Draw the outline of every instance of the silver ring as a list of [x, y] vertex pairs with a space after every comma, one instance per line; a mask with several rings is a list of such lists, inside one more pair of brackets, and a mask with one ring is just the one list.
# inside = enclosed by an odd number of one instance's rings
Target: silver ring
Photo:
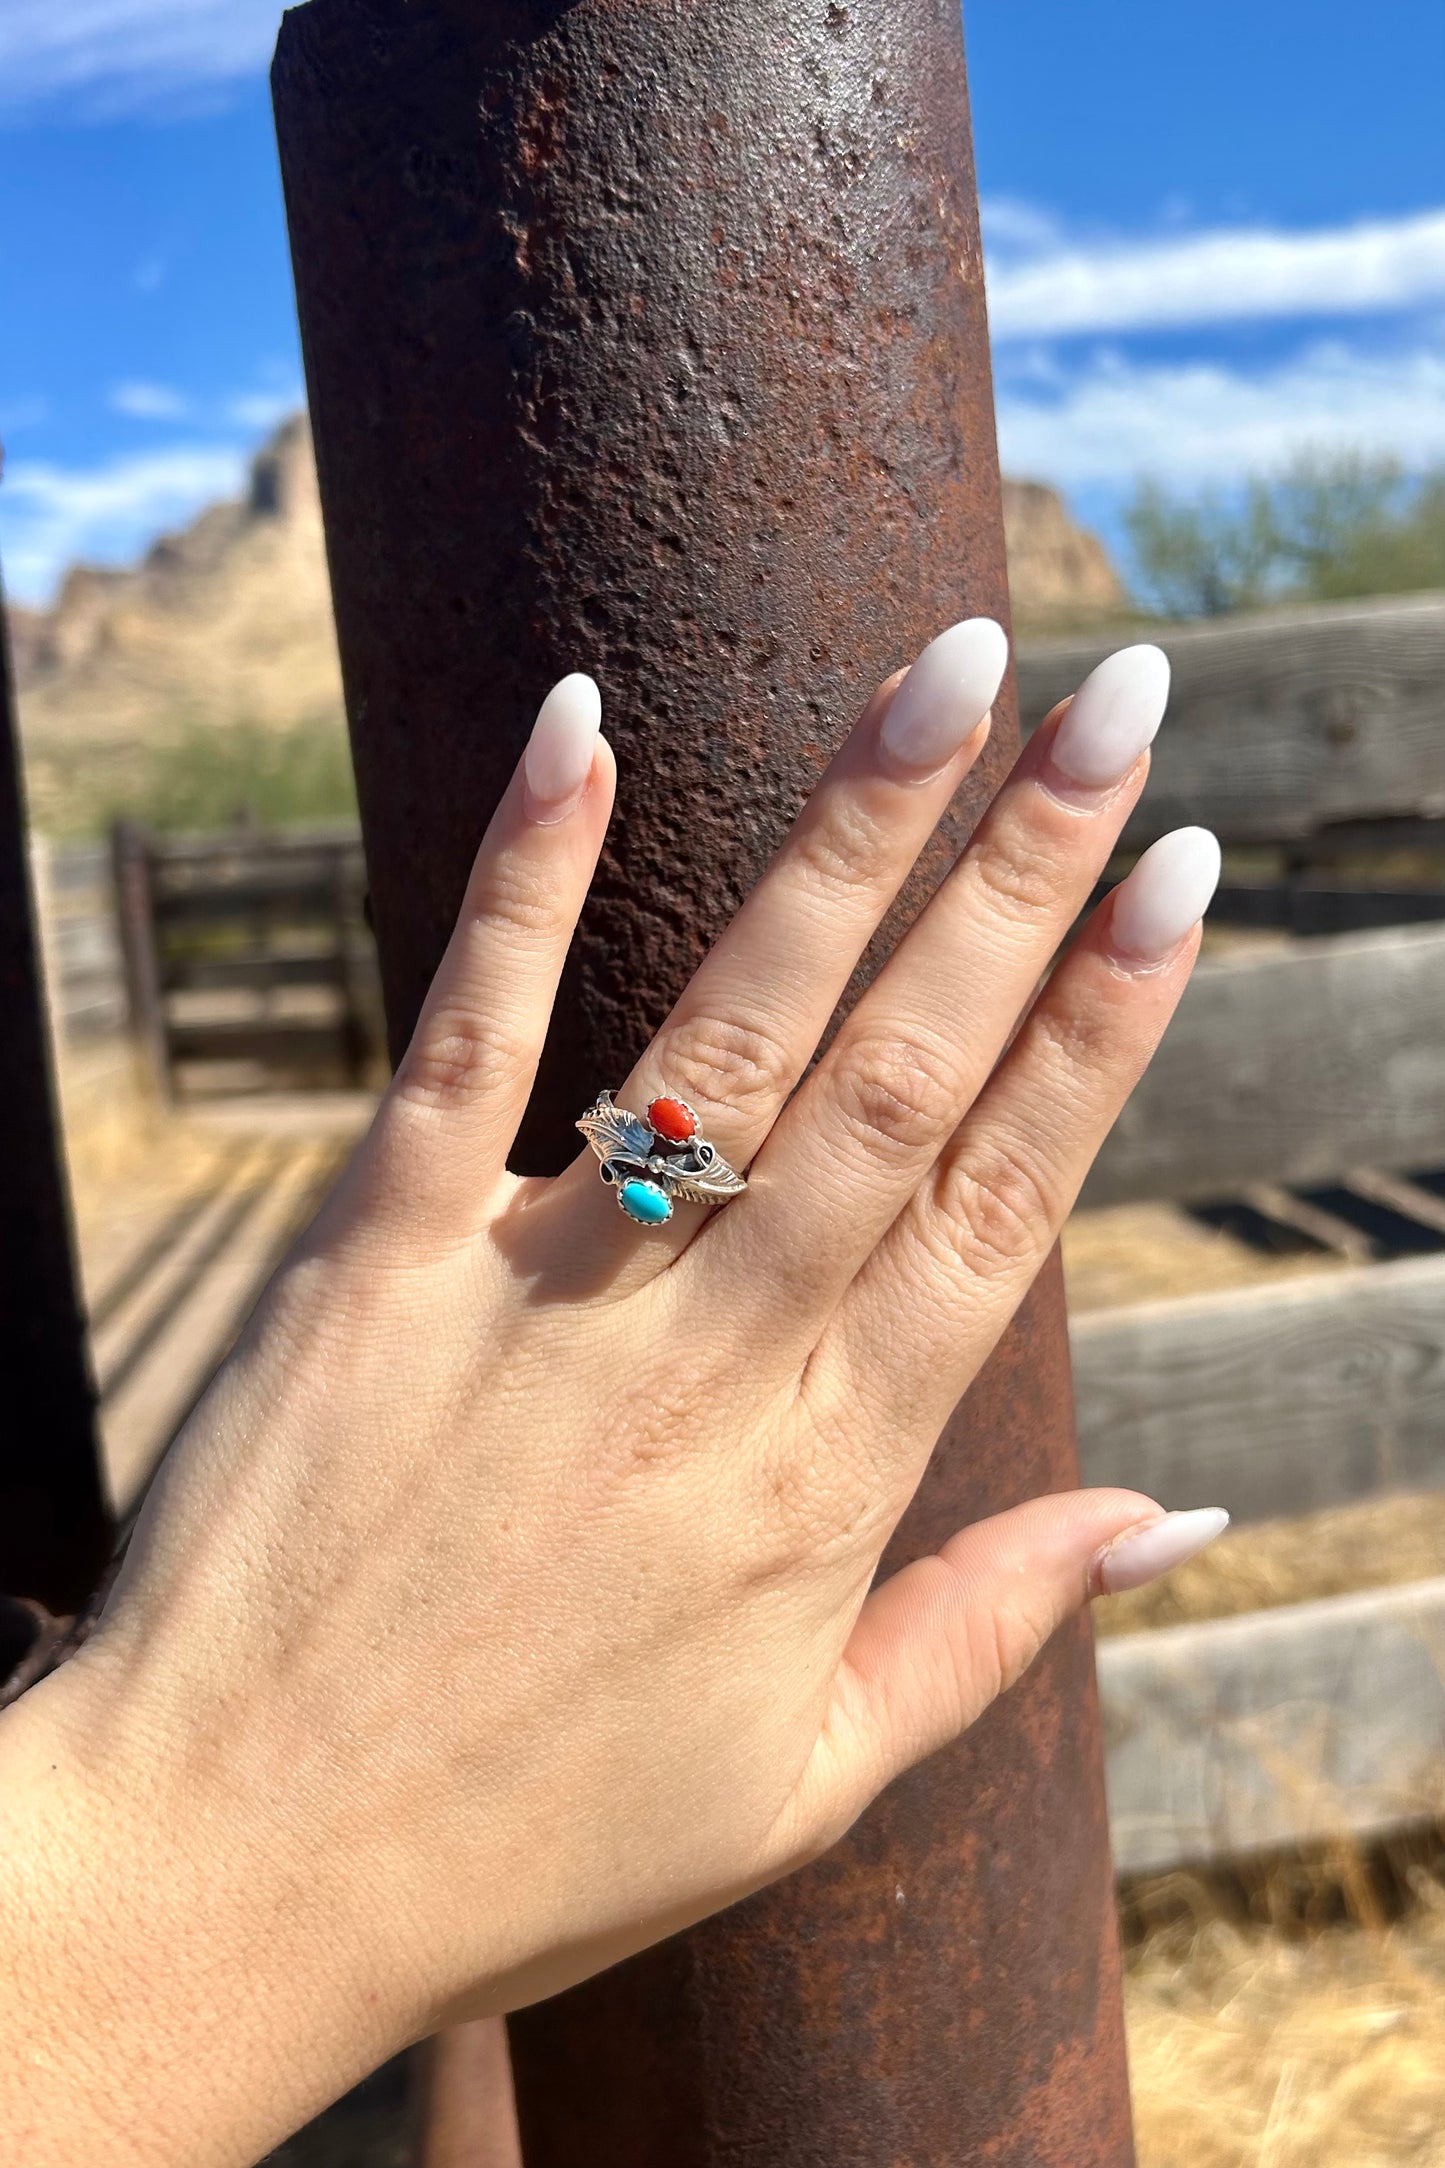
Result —
[[575, 1123], [599, 1160], [601, 1179], [613, 1189], [623, 1214], [640, 1226], [658, 1227], [670, 1220], [676, 1200], [707, 1205], [734, 1197], [747, 1187], [746, 1181], [700, 1133], [695, 1111], [678, 1097], [664, 1094], [651, 1100], [642, 1118], [616, 1106], [610, 1092], [604, 1092]]

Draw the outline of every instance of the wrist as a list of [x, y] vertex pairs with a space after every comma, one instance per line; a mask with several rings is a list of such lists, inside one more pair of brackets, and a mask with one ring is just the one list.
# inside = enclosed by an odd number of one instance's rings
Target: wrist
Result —
[[405, 2041], [408, 2026], [386, 1982], [366, 1978], [364, 1938], [352, 1927], [355, 1898], [344, 1863], [298, 1847], [282, 1816], [231, 1787], [190, 1741], [129, 1707], [109, 1667], [78, 1659], [0, 1716], [0, 1937], [8, 1954], [0, 1990], [0, 2033], [9, 2049], [0, 2072], [0, 2128], [25, 2134], [26, 2168], [87, 2168], [100, 2157], [120, 2168], [217, 2168], [254, 2160]]

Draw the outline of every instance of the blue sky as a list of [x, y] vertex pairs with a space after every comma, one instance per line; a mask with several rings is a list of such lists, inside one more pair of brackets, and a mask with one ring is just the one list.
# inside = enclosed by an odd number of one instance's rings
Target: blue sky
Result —
[[[1059, 484], [1078, 510], [1117, 537], [1117, 511], [1141, 472], [1193, 487], [1277, 463], [1303, 444], [1388, 451], [1413, 465], [1445, 459], [1445, 15], [1439, 0], [1312, 0], [970, 0], [966, 13], [1005, 467]], [[0, 428], [8, 458], [0, 499], [0, 545], [12, 593], [41, 600], [73, 557], [117, 560], [238, 482], [247, 452], [300, 395], [300, 375], [265, 81], [278, 0], [0, 0]]]

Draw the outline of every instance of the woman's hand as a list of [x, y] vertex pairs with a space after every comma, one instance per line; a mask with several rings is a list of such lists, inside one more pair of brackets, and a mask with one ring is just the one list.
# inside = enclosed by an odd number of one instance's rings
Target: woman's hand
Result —
[[958, 866], [802, 1083], [854, 965], [982, 743], [1006, 656], [998, 626], [956, 625], [874, 698], [766, 875], [628, 1079], [577, 1078], [578, 1111], [609, 1081], [624, 1108], [679, 1095], [750, 1186], [712, 1217], [685, 1203], [655, 1232], [627, 1220], [589, 1153], [551, 1182], [506, 1172], [564, 958], [611, 811], [614, 773], [589, 679], [558, 686], [479, 852], [460, 920], [407, 1055], [347, 1176], [278, 1275], [156, 1482], [117, 1591], [91, 1645], [2, 1729], [14, 1791], [47, 1787], [49, 1839], [25, 1879], [26, 2009], [55, 1994], [81, 1952], [117, 1946], [121, 1972], [88, 2020], [114, 2043], [102, 2070], [20, 2076], [22, 2113], [68, 2083], [63, 2116], [26, 2164], [79, 2162], [103, 2127], [110, 2161], [246, 2161], [385, 2053], [445, 2020], [545, 1995], [759, 1886], [829, 1846], [894, 1775], [968, 1726], [1090, 1594], [1162, 1571], [1222, 1525], [1118, 1490], [1046, 1498], [981, 1524], [874, 1590], [875, 1567], [947, 1419], [1046, 1257], [1093, 1156], [1161, 1035], [1190, 971], [1219, 853], [1199, 830], [1157, 843], [1037, 991], [1142, 790], [1168, 669], [1152, 647], [1113, 656], [1035, 736]]

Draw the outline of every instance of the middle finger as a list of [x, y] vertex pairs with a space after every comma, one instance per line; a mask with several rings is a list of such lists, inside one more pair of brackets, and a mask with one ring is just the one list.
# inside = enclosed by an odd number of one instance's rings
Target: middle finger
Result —
[[846, 1287], [932, 1166], [990, 1074], [1012, 1031], [1100, 875], [1147, 778], [1146, 752], [1163, 714], [1170, 674], [1159, 648], [1139, 645], [1109, 657], [1030, 742], [955, 869], [846, 1022], [825, 1057], [779, 1121], [758, 1160], [752, 1188], [708, 1228], [694, 1255], [713, 1289], [735, 1269], [770, 1303], [817, 1309]]

